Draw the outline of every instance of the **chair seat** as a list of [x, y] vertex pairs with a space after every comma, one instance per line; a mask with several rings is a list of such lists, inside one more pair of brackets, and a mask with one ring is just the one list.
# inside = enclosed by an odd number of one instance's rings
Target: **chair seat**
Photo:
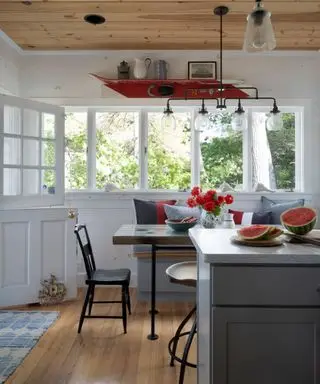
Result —
[[197, 263], [192, 261], [188, 262], [183, 262], [174, 264], [167, 268], [166, 273], [169, 278], [171, 282], [175, 283], [190, 286], [194, 286], [195, 288], [197, 281]]
[[91, 279], [86, 280], [86, 283], [105, 284], [115, 284], [128, 283], [129, 285], [130, 279], [131, 271], [128, 269], [123, 268], [125, 269], [116, 269], [112, 270], [98, 269], [97, 270], [93, 272], [93, 275]]

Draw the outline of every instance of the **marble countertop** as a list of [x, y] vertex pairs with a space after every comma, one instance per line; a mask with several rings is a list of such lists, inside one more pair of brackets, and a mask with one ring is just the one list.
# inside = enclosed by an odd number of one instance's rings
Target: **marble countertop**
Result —
[[236, 229], [226, 229], [222, 228], [206, 229], [198, 227], [189, 229], [189, 235], [193, 243], [197, 250], [203, 257], [205, 262], [215, 264], [272, 264], [281, 265], [300, 264], [304, 265], [311, 264], [320, 265], [320, 247], [309, 244], [295, 244], [284, 242], [283, 245], [272, 247], [254, 247], [235, 244], [230, 241], [231, 237], [236, 235]]

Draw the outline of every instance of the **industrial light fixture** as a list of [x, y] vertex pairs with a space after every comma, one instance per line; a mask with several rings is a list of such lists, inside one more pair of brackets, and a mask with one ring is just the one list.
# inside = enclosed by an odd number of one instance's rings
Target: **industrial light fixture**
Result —
[[162, 130], [174, 130], [176, 127], [176, 120], [174, 116], [173, 111], [170, 106], [168, 102], [167, 105], [167, 106], [163, 113], [165, 113], [164, 114], [161, 120], [161, 126]]
[[242, 106], [240, 100], [238, 100], [238, 106], [236, 110], [234, 112], [232, 116], [232, 128], [236, 131], [241, 131], [245, 129], [247, 121], [245, 111]]
[[261, 0], [256, 0], [255, 6], [252, 12], [248, 15], [247, 20], [247, 24], [244, 41], [243, 48], [246, 52], [259, 51], [268, 51], [273, 50], [276, 46], [276, 41], [274, 32], [271, 20], [271, 13], [264, 9], [263, 5]]
[[[220, 75], [218, 81], [210, 85], [210, 88], [213, 88], [212, 97], [194, 97], [194, 94], [198, 94], [204, 90], [208, 91], [208, 88], [198, 89], [188, 89], [185, 93], [185, 97], [182, 98], [172, 97], [167, 100], [167, 103], [162, 120], [162, 126], [168, 128], [169, 124], [174, 129], [176, 123], [170, 103], [176, 100], [182, 100], [186, 101], [191, 100], [201, 100], [202, 104], [198, 115], [195, 120], [194, 129], [197, 131], [201, 131], [205, 129], [209, 126], [210, 122], [207, 109], [205, 107], [204, 100], [216, 100], [216, 108], [222, 110], [227, 108], [226, 104], [228, 100], [238, 100], [238, 107], [233, 114], [232, 119], [232, 125], [233, 129], [240, 131], [246, 128], [247, 124], [245, 112], [241, 104], [241, 100], [273, 100], [273, 107], [269, 115], [267, 122], [267, 129], [272, 130], [281, 129], [282, 120], [278, 106], [274, 97], [261, 97], [257, 88], [255, 87], [237, 86], [236, 85], [224, 84], [222, 79], [223, 71], [223, 16], [229, 12], [229, 8], [225, 6], [219, 6], [214, 9], [214, 14], [220, 17], [220, 54], [219, 58], [220, 62]], [[235, 90], [249, 90], [254, 92], [254, 96], [243, 97], [225, 97], [224, 94], [230, 89]], [[261, 12], [261, 2], [257, 1], [259, 9], [258, 16], [253, 16], [258, 20], [264, 23], [264, 19], [268, 18], [270, 22], [270, 14], [264, 10]], [[213, 96], [217, 90], [217, 97]], [[189, 91], [191, 91], [192, 97], [189, 96]]]
[[200, 132], [207, 129], [209, 127], [210, 121], [208, 116], [208, 112], [206, 108], [204, 103], [204, 99], [202, 99], [202, 103], [201, 108], [198, 113], [198, 115], [194, 121], [195, 131], [200, 131]]

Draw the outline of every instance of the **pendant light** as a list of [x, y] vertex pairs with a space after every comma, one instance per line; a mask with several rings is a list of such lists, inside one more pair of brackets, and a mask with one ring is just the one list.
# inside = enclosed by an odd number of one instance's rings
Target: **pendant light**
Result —
[[266, 122], [266, 126], [269, 131], [278, 131], [282, 129], [283, 127], [283, 122], [281, 113], [276, 104], [274, 104], [273, 108], [270, 112], [269, 116]]
[[[195, 122], [195, 131], [200, 131], [204, 130], [210, 126], [207, 109], [205, 107], [204, 100], [212, 101], [216, 101], [216, 110], [223, 110], [227, 108], [227, 102], [231, 100], [238, 100], [238, 107], [233, 113], [231, 125], [235, 131], [240, 131], [247, 128], [247, 116], [241, 104], [240, 100], [264, 100], [273, 101], [273, 108], [270, 113], [267, 123], [267, 130], [278, 130], [282, 128], [283, 124], [281, 114], [277, 106], [275, 97], [266, 97], [260, 96], [257, 88], [252, 86], [231, 86], [239, 90], [251, 90], [255, 95], [243, 97], [229, 97], [223, 94], [231, 88], [229, 84], [224, 84], [222, 79], [223, 69], [223, 17], [228, 14], [229, 10], [228, 6], [219, 6], [213, 9], [213, 14], [219, 17], [220, 25], [219, 46], [220, 72], [219, 80], [215, 75], [215, 87], [212, 85], [219, 94], [212, 97], [189, 97], [189, 92], [192, 94], [202, 91], [198, 88], [194, 89], [192, 88], [188, 89], [184, 97], [172, 97], [167, 99], [167, 103], [162, 122], [162, 127], [175, 127], [175, 119], [171, 108], [170, 103], [176, 100], [187, 101], [201, 100], [202, 104]], [[255, 37], [253, 40], [246, 39], [244, 46], [248, 47], [253, 44], [261, 50], [266, 49], [273, 49], [276, 44], [270, 18], [271, 14], [264, 10], [260, 0], [257, 0], [255, 9], [248, 17], [247, 35]], [[224, 137], [228, 133], [220, 130], [220, 136]], [[209, 90], [206, 86], [203, 90]], [[252, 32], [257, 30], [256, 35]]]
[[238, 106], [237, 108], [232, 115], [232, 123], [231, 121], [232, 128], [236, 131], [242, 131], [246, 129], [246, 127], [247, 121], [245, 112], [241, 104], [240, 98], [238, 101]]
[[252, 12], [248, 15], [247, 20], [247, 24], [244, 41], [243, 48], [246, 52], [259, 51], [268, 51], [273, 50], [276, 46], [276, 41], [274, 32], [273, 27], [271, 21], [271, 13], [265, 10], [261, 0], [256, 0], [255, 6]]
[[172, 131], [170, 130], [175, 130], [176, 126], [176, 120], [174, 116], [173, 111], [170, 106], [168, 102], [167, 105], [167, 106], [163, 113], [163, 116], [161, 120], [161, 127], [163, 131], [165, 130]]
[[205, 109], [204, 99], [202, 99], [202, 105], [200, 110], [199, 111], [194, 123], [194, 127], [195, 131], [200, 131], [200, 132], [204, 131], [209, 127], [210, 123], [209, 117], [208, 116], [208, 112], [206, 108]]

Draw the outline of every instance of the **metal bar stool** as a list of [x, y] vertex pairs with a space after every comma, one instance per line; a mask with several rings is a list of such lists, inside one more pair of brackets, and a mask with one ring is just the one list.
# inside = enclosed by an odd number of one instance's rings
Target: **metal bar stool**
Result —
[[[170, 366], [174, 366], [174, 361], [178, 361], [181, 365], [180, 367], [179, 384], [183, 384], [184, 382], [185, 370], [186, 366], [197, 368], [196, 364], [191, 363], [187, 361], [189, 352], [194, 336], [196, 333], [196, 305], [180, 324], [173, 338], [169, 342], [168, 347], [171, 358], [170, 362]], [[169, 278], [170, 282], [187, 286], [196, 287], [197, 281], [197, 266], [196, 262], [183, 262], [174, 264], [167, 268], [166, 273]], [[188, 334], [188, 338], [184, 348], [182, 358], [179, 358], [176, 354], [177, 347], [180, 337], [184, 336]], [[190, 331], [182, 332], [184, 327], [194, 314], [194, 320]]]

